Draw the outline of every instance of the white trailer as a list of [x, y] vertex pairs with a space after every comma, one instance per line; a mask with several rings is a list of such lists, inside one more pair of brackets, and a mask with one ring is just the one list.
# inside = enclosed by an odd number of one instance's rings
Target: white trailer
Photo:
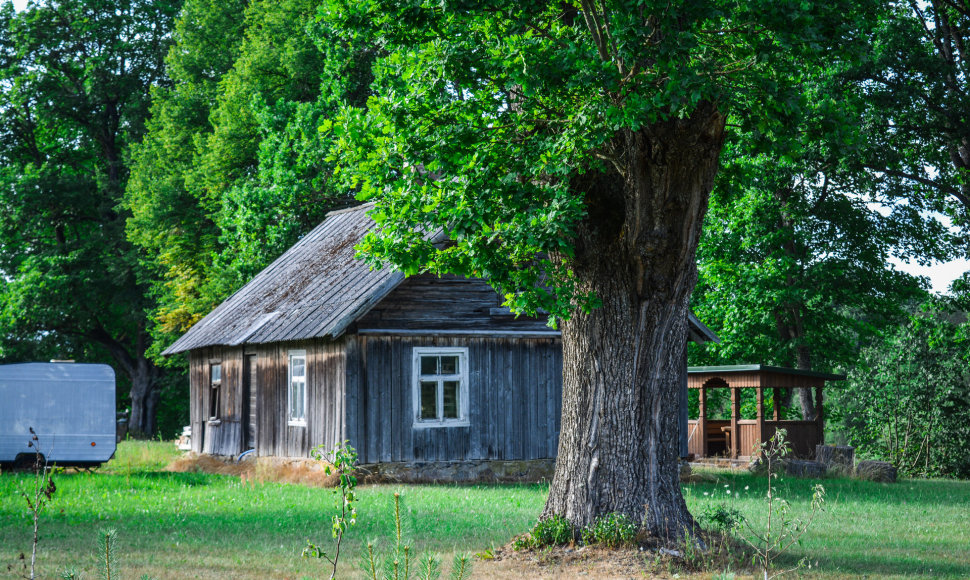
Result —
[[35, 449], [28, 446], [33, 437], [29, 430], [34, 429], [38, 439], [39, 450], [48, 463], [63, 466], [93, 466], [108, 461], [114, 454], [116, 447], [116, 427], [115, 374], [110, 366], [102, 364], [55, 363], [0, 364], [0, 463], [28, 463], [34, 461]]

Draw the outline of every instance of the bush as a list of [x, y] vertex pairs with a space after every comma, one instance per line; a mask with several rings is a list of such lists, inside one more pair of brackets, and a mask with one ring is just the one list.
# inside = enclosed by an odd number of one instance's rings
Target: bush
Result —
[[706, 524], [709, 529], [723, 534], [727, 534], [739, 528], [743, 522], [743, 516], [738, 509], [721, 504], [705, 506], [701, 512], [699, 519]]
[[637, 534], [637, 527], [631, 519], [624, 514], [616, 513], [609, 513], [598, 518], [589, 526], [583, 529], [582, 534], [583, 542], [588, 545], [597, 544], [612, 548], [618, 547], [632, 543]]
[[967, 364], [970, 360], [970, 327], [950, 305], [937, 301], [882, 343], [863, 350], [858, 364], [850, 373], [845, 385], [833, 390], [836, 404], [831, 406], [831, 415], [860, 456], [891, 462], [904, 474], [911, 476], [943, 476], [970, 477], [970, 463], [965, 460], [970, 451], [970, 375]]
[[532, 543], [537, 547], [568, 544], [574, 539], [572, 523], [566, 517], [556, 514], [548, 518], [539, 521], [531, 531]]
[[569, 544], [574, 538], [574, 529], [572, 523], [564, 516], [555, 514], [548, 518], [538, 521], [529, 534], [521, 536], [514, 541], [513, 550], [534, 549], [549, 546]]

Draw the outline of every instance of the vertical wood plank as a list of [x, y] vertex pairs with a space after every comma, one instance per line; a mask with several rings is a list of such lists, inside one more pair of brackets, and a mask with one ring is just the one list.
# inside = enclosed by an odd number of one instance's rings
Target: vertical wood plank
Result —
[[[756, 390], [757, 408], [757, 413], [756, 417], [757, 425], [756, 429], [757, 437], [755, 445], [760, 446], [765, 440], [765, 436], [764, 417], [765, 413], [764, 396], [764, 392], [763, 388], [759, 386]], [[753, 455], [758, 452], [753, 449], [749, 452]]]
[[740, 438], [740, 433], [738, 427], [739, 416], [740, 412], [739, 389], [736, 387], [731, 387], [731, 437], [730, 448], [731, 457], [735, 459], [739, 456]]
[[706, 398], [707, 390], [705, 386], [699, 387], [699, 412], [697, 424], [698, 434], [700, 438], [701, 457], [707, 457], [709, 453], [707, 431], [707, 419]]
[[[823, 387], [820, 385], [815, 388], [816, 394], [817, 417], [816, 417], [818, 433], [818, 444], [824, 445], [824, 413], [823, 408], [824, 404], [823, 397]], [[814, 446], [812, 446], [812, 453], [814, 453]]]

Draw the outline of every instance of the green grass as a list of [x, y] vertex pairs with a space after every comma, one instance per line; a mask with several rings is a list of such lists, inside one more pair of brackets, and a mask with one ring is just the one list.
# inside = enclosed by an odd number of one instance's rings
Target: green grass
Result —
[[[802, 572], [802, 576], [827, 578], [858, 577], [931, 577], [970, 578], [970, 482], [942, 480], [902, 480], [894, 485], [835, 478], [822, 480], [826, 493], [825, 509], [784, 562], [790, 565], [805, 557], [818, 562], [820, 568]], [[738, 472], [715, 472], [717, 482], [695, 483], [684, 486], [684, 493], [692, 513], [700, 514], [705, 506], [719, 503], [737, 508], [756, 525], [764, 526], [766, 486], [764, 479]], [[787, 478], [776, 481], [776, 496], [790, 501], [794, 512], [804, 518], [809, 514], [812, 489], [817, 480]]]
[[[308, 538], [329, 548], [331, 519], [338, 502], [332, 490], [274, 483], [248, 485], [231, 476], [190, 473], [172, 473], [152, 470], [161, 462], [143, 451], [154, 446], [175, 447], [170, 443], [123, 442], [115, 459], [100, 472], [56, 475], [57, 491], [54, 502], [42, 518], [38, 560], [42, 577], [53, 577], [69, 565], [77, 566], [89, 578], [98, 577], [94, 552], [98, 528], [117, 529], [122, 578], [137, 578], [146, 573], [159, 578], [231, 577], [236, 578], [294, 578], [323, 576], [323, 561], [302, 560], [299, 555]], [[367, 539], [385, 539], [389, 544], [393, 531], [393, 494], [399, 491], [404, 499], [404, 513], [417, 551], [434, 550], [446, 554], [462, 551], [478, 551], [504, 544], [513, 535], [531, 527], [542, 506], [547, 489], [536, 485], [485, 486], [383, 486], [360, 486], [359, 517], [343, 549], [349, 568], [354, 567]], [[30, 474], [3, 474], [0, 478], [0, 578], [22, 551], [29, 559], [31, 520], [17, 489], [29, 482]]]
[[[298, 556], [308, 538], [329, 547], [330, 518], [337, 503], [331, 490], [276, 483], [246, 484], [231, 476], [159, 471], [175, 454], [172, 443], [123, 442], [115, 459], [99, 472], [58, 475], [56, 498], [42, 519], [39, 557], [41, 577], [50, 578], [71, 564], [81, 569], [87, 579], [97, 577], [94, 550], [98, 528], [118, 529], [121, 578], [137, 578], [146, 573], [159, 578], [325, 578], [323, 562], [304, 560]], [[893, 485], [832, 479], [823, 481], [828, 491], [827, 510], [792, 553], [789, 563], [805, 555], [820, 564], [809, 576], [824, 578], [877, 576], [970, 578], [970, 482], [906, 480]], [[506, 543], [514, 535], [529, 529], [543, 506], [548, 487], [538, 485], [420, 486], [361, 486], [358, 524], [351, 530], [345, 550], [351, 570], [366, 539], [392, 539], [393, 493], [402, 493], [410, 533], [418, 551], [435, 550], [447, 555], [459, 551], [477, 552]], [[756, 521], [763, 513], [764, 481], [749, 475], [721, 472], [715, 481], [683, 486], [691, 512], [699, 514], [705, 505], [721, 502], [731, 504]], [[25, 503], [16, 490], [28, 482], [29, 474], [0, 475], [0, 578], [23, 552], [29, 557], [31, 526]], [[807, 511], [813, 480], [782, 480], [778, 494], [792, 502], [795, 512]]]

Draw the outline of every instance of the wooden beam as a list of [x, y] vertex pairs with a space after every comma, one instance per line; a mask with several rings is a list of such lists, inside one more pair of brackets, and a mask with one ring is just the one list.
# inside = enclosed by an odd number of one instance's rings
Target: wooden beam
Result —
[[529, 338], [555, 338], [561, 336], [561, 331], [514, 330], [454, 329], [368, 329], [358, 329], [357, 334], [366, 335], [409, 336], [433, 336], [437, 335], [460, 336], [479, 336]]
[[701, 438], [701, 457], [708, 457], [707, 419], [706, 416], [706, 393], [707, 389], [702, 385], [699, 389], [699, 412], [697, 424], [697, 429]]
[[[764, 413], [764, 390], [760, 386], [756, 388], [757, 408], [757, 429], [758, 437], [757, 444], [760, 446], [764, 442], [765, 438]], [[754, 448], [750, 452], [755, 453]]]
[[819, 434], [818, 436], [820, 444], [824, 445], [824, 423], [823, 400], [823, 387], [819, 385], [816, 389], [816, 400], [817, 414], [816, 418]]
[[773, 420], [777, 422], [780, 418], [780, 388], [773, 388]]
[[731, 387], [731, 434], [730, 451], [732, 459], [737, 459], [739, 455], [739, 418], [740, 407], [739, 394], [739, 387]]

